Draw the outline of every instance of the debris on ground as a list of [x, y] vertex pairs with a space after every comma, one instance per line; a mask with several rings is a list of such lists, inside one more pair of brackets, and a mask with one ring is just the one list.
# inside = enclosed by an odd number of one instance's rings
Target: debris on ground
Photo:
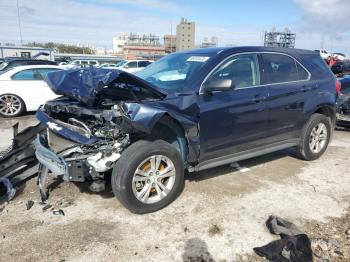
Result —
[[[8, 178], [0, 177], [0, 186], [1, 184], [5, 187], [4, 188], [2, 191], [0, 188], [0, 192], [3, 191], [5, 196], [3, 200], [5, 201], [9, 201], [13, 199], [16, 193], [16, 189], [14, 188], [13, 188], [12, 184]], [[0, 197], [1, 199], [3, 198], [2, 193], [1, 193]]]
[[61, 209], [57, 210], [54, 210], [53, 213], [54, 215], [58, 215], [65, 216], [65, 214], [63, 210]]
[[257, 247], [253, 249], [258, 256], [265, 257], [268, 261], [275, 262], [285, 261], [296, 262], [312, 262], [313, 258], [311, 246], [311, 242], [308, 236], [300, 230], [292, 223], [278, 217], [270, 216], [268, 220], [266, 221], [266, 225], [271, 234], [280, 235], [281, 239], [279, 240], [273, 241], [266, 245], [261, 247]]
[[218, 225], [214, 224], [215, 225], [210, 225], [208, 232], [210, 236], [215, 236], [213, 235], [221, 234], [222, 230], [221, 229]]
[[343, 261], [350, 261], [350, 207], [345, 215], [339, 218], [330, 218], [330, 221], [328, 223], [310, 222], [307, 225], [308, 229], [311, 233], [309, 234], [312, 240], [312, 247], [314, 251], [315, 262], [332, 261], [332, 262]]
[[26, 204], [26, 209], [29, 210], [31, 209], [34, 204], [34, 201], [30, 200], [28, 200], [28, 202]]
[[45, 205], [42, 209], [43, 211], [44, 212], [50, 209], [51, 207], [52, 209], [52, 205], [50, 204]]

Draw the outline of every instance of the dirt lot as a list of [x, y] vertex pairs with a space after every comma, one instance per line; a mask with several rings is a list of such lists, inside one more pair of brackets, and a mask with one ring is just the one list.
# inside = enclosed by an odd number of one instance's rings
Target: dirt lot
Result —
[[[184, 191], [176, 201], [166, 208], [156, 213], [141, 216], [132, 214], [122, 207], [110, 192], [103, 194], [91, 194], [84, 185], [54, 181], [54, 188], [51, 193], [49, 202], [53, 207], [63, 209], [65, 216], [54, 215], [50, 210], [42, 211], [35, 179], [28, 181], [16, 198], [0, 210], [0, 261], [184, 261], [263, 261], [252, 253], [252, 247], [264, 245], [277, 238], [268, 232], [264, 223], [270, 214], [278, 215], [296, 224], [312, 238], [314, 251], [317, 261], [350, 261], [350, 201], [350, 132], [338, 130], [325, 155], [319, 160], [312, 162], [305, 162], [295, 158], [293, 150], [283, 151], [239, 163], [248, 169], [238, 170], [234, 167], [226, 166], [188, 175]], [[11, 136], [10, 127], [14, 121], [0, 119], [0, 150], [8, 144]], [[20, 118], [22, 127], [32, 124], [34, 117], [30, 115]], [[34, 200], [34, 205], [30, 210], [26, 210], [27, 200]]]

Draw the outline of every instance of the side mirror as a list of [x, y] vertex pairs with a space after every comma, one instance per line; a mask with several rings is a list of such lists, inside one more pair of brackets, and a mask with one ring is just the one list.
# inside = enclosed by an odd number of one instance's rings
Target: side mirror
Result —
[[209, 79], [205, 84], [204, 82], [203, 88], [205, 92], [222, 91], [226, 91], [234, 89], [234, 84], [233, 84], [231, 79], [219, 78], [212, 78], [214, 79]]
[[126, 69], [130, 67], [127, 65], [125, 65], [124, 68], [126, 68]]

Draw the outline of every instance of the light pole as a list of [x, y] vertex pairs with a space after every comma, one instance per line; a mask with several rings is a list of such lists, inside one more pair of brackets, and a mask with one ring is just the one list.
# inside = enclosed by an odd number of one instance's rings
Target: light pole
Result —
[[23, 44], [22, 35], [21, 23], [20, 14], [19, 5], [18, 0], [15, 2], [17, 3], [17, 7], [18, 21], [19, 31], [20, 37], [20, 41], [21, 45]]

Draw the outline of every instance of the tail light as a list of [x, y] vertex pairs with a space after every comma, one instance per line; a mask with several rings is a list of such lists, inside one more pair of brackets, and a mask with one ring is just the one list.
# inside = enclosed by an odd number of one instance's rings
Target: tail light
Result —
[[336, 80], [336, 92], [338, 96], [341, 94], [341, 82], [338, 80]]

